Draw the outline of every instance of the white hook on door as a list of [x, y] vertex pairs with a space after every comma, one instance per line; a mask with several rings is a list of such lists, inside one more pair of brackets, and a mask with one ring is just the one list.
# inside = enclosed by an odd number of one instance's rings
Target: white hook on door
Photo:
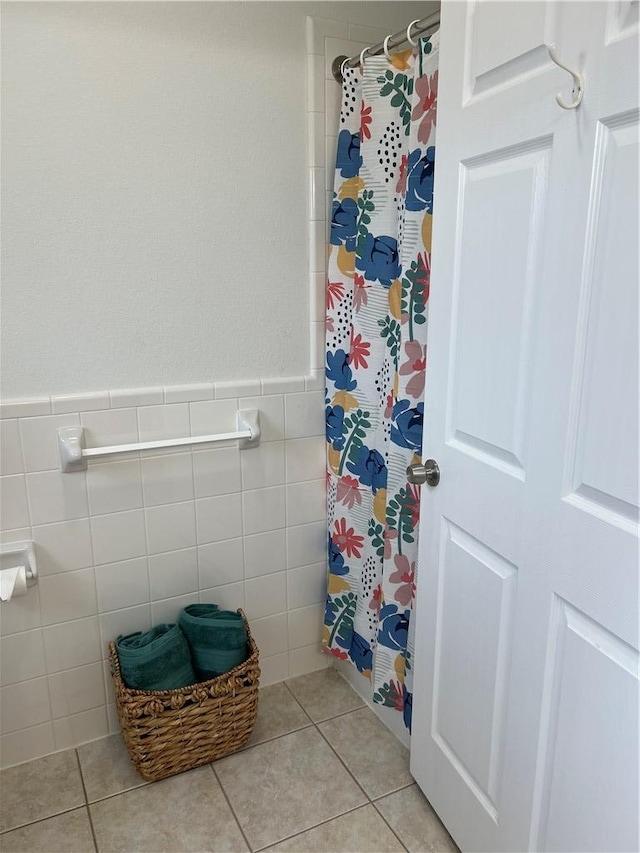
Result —
[[558, 66], [572, 75], [574, 85], [572, 90], [573, 98], [571, 104], [565, 104], [559, 92], [556, 96], [556, 100], [559, 106], [566, 110], [570, 110], [578, 108], [582, 102], [584, 91], [584, 77], [579, 73], [573, 70], [559, 60], [555, 44], [551, 44], [547, 46], [549, 55], [552, 61]]

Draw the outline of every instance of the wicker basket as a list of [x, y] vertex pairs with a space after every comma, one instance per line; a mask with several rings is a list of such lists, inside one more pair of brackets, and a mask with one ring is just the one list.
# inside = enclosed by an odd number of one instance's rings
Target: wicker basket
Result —
[[145, 780], [155, 781], [218, 759], [239, 749], [248, 741], [256, 722], [260, 671], [258, 650], [243, 612], [239, 610], [246, 623], [249, 656], [244, 662], [230, 671], [212, 679], [174, 690], [150, 691], [129, 689], [123, 682], [115, 643], [109, 645], [117, 711], [124, 740], [134, 765]]

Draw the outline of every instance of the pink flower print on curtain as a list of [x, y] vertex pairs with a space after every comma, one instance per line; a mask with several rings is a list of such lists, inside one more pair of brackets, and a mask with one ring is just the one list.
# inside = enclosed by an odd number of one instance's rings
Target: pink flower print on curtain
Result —
[[423, 397], [425, 384], [437, 95], [438, 35], [421, 40], [418, 50], [394, 55], [390, 64], [384, 56], [366, 58], [364, 70], [346, 68], [336, 159], [327, 292], [326, 415], [328, 490], [328, 587], [322, 647], [337, 659], [350, 660], [372, 683], [374, 701], [401, 711], [408, 728], [411, 723], [412, 614], [417, 580], [419, 490], [406, 482], [406, 466], [420, 460], [423, 423]]

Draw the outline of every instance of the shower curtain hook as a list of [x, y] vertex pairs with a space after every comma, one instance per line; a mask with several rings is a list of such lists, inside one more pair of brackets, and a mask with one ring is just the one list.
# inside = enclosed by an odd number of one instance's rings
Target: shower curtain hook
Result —
[[409, 24], [406, 31], [406, 39], [412, 47], [416, 47], [418, 43], [416, 40], [412, 39], [411, 34], [411, 29], [415, 24], [419, 23], [420, 19], [416, 19]]
[[364, 56], [367, 51], [369, 51], [371, 46], [368, 46], [363, 49], [360, 53], [359, 59], [359, 63], [362, 69], [364, 70]]
[[340, 74], [343, 80], [344, 80], [344, 75], [346, 66], [349, 61], [349, 57], [345, 57], [345, 58], [342, 62], [340, 68]]
[[383, 42], [383, 51], [386, 58], [390, 63], [392, 61], [391, 56], [389, 52], [388, 45], [389, 40], [392, 38], [392, 34], [386, 36]]

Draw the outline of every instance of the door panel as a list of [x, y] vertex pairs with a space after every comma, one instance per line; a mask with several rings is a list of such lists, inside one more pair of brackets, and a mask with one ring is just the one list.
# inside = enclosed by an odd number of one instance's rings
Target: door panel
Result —
[[551, 139], [547, 137], [498, 152], [491, 152], [463, 164], [458, 211], [462, 221], [456, 249], [459, 256], [457, 276], [453, 284], [457, 305], [452, 316], [452, 339], [456, 347], [452, 370], [452, 412], [450, 436], [473, 457], [478, 450], [487, 464], [499, 463], [502, 470], [524, 480], [524, 456], [526, 441], [529, 365], [533, 292], [539, 272], [540, 230], [543, 224]]
[[[548, 54], [545, 45], [555, 40], [556, 12], [554, 4], [510, 2], [469, 2], [467, 10], [466, 30], [469, 35], [468, 43], [466, 94], [465, 101], [490, 93], [492, 89], [518, 82], [518, 78], [539, 71], [548, 61]], [[503, 37], [506, 28], [512, 36], [507, 39]]]
[[608, 44], [619, 38], [632, 37], [637, 31], [639, 19], [639, 15], [640, 3], [636, 0], [612, 0], [608, 5], [606, 31], [606, 43]]
[[498, 820], [499, 786], [502, 767], [503, 723], [506, 704], [505, 688], [511, 635], [516, 580], [516, 567], [453, 524], [445, 521], [442, 536], [444, 552], [440, 565], [438, 599], [433, 721], [433, 737], [492, 820]]
[[[541, 742], [541, 791], [535, 793], [541, 805], [531, 850], [613, 850], [610, 827], [615, 826], [618, 836], [632, 839], [637, 829], [638, 785], [636, 769], [628, 757], [638, 753], [638, 695], [637, 684], [638, 652], [562, 599], [557, 598], [550, 626], [550, 646], [554, 654], [548, 672], [545, 734]], [[619, 724], [612, 728], [607, 724], [613, 709]]]
[[[424, 453], [440, 463], [440, 486], [422, 489], [411, 769], [461, 849], [475, 851], [638, 850], [638, 516], [637, 320], [638, 50], [637, 3], [471, 3], [443, 4], [438, 114], [438, 162], [435, 185]], [[585, 69], [586, 91], [579, 111], [563, 111], [554, 100], [557, 91], [568, 99], [572, 79], [550, 62], [545, 45], [553, 40], [566, 63]]]
[[[587, 227], [582, 301], [578, 332], [578, 351], [572, 394], [574, 409], [577, 413], [571, 428], [569, 453], [572, 470], [567, 485], [568, 498], [577, 494], [588, 503], [592, 512], [624, 527], [638, 519], [638, 412], [637, 399], [638, 377], [638, 269], [637, 252], [627, 250], [638, 238], [638, 112], [634, 111], [597, 123], [589, 223]], [[618, 264], [621, 258], [628, 259], [624, 265]]]

